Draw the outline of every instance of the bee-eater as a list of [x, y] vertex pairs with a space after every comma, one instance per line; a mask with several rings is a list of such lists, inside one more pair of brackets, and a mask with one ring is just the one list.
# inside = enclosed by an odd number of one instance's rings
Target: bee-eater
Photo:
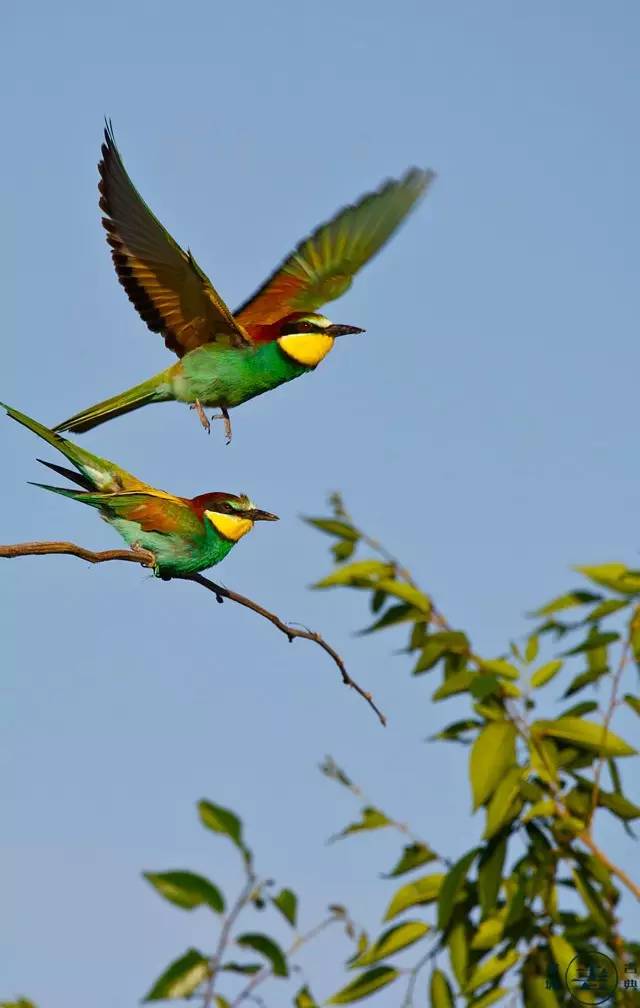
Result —
[[71, 498], [96, 508], [107, 523], [113, 526], [131, 547], [150, 551], [155, 557], [154, 575], [165, 578], [202, 571], [221, 562], [238, 541], [260, 520], [275, 521], [277, 516], [257, 508], [247, 496], [221, 492], [206, 493], [193, 498], [183, 498], [149, 486], [111, 462], [86, 451], [15, 409], [0, 403], [10, 417], [28, 428], [64, 455], [74, 465], [78, 472], [41, 460], [42, 464], [79, 485], [82, 489], [61, 488], [39, 483], [33, 485]]
[[346, 292], [355, 273], [380, 250], [433, 180], [435, 173], [412, 168], [400, 180], [388, 180], [378, 189], [345, 208], [300, 243], [250, 299], [232, 314], [192, 255], [177, 244], [147, 206], [129, 178], [108, 123], [99, 166], [100, 206], [117, 276], [133, 304], [150, 329], [163, 335], [166, 346], [180, 357], [179, 362], [137, 386], [86, 409], [58, 425], [55, 430], [83, 431], [149, 403], [177, 400], [195, 407], [206, 430], [211, 429], [203, 407], [219, 407], [229, 443], [231, 435], [229, 409], [314, 369], [333, 347], [336, 336], [364, 331], [358, 327], [333, 323], [316, 309]]

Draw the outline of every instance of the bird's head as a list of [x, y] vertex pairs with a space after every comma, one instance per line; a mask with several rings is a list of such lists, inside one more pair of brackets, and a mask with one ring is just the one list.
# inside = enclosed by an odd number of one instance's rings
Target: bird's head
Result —
[[334, 323], [321, 314], [296, 312], [286, 317], [280, 326], [277, 342], [286, 355], [300, 364], [310, 367], [315, 367], [329, 352], [332, 348], [336, 337], [348, 334], [363, 333], [363, 329], [354, 326]]
[[277, 515], [258, 509], [252, 501], [245, 495], [237, 495], [221, 492], [216, 492], [202, 495], [193, 499], [193, 505], [202, 514], [203, 520], [210, 522], [218, 534], [228, 541], [236, 542], [252, 529], [255, 521], [275, 521], [279, 519]]

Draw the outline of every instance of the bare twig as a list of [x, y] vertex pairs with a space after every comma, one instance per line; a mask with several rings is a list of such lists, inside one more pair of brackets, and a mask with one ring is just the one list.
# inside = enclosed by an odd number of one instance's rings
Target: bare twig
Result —
[[[251, 979], [230, 1004], [230, 1008], [237, 1008], [246, 1000], [255, 996], [254, 992], [257, 987], [273, 976], [273, 967], [266, 966], [257, 973]], [[332, 924], [337, 922], [338, 918], [332, 915], [304, 934], [297, 937], [286, 951], [286, 958], [288, 959], [297, 953], [299, 949], [311, 941]]]
[[71, 555], [95, 564], [115, 560], [134, 562], [146, 567], [153, 567], [155, 563], [155, 557], [151, 552], [141, 549], [137, 550], [117, 549], [95, 552], [72, 543], [63, 541], [47, 542], [36, 541], [10, 545], [0, 545], [0, 557], [7, 558], [15, 558], [21, 556], [57, 554]]
[[[386, 717], [377, 706], [370, 692], [366, 691], [350, 676], [342, 659], [332, 646], [317, 632], [289, 626], [275, 614], [248, 598], [218, 584], [199, 574], [174, 575], [174, 579], [193, 581], [215, 594], [219, 602], [227, 599], [249, 609], [264, 618], [286, 635], [290, 642], [297, 638], [306, 639], [315, 643], [330, 656], [340, 671], [343, 683], [362, 696], [377, 715], [382, 725], [386, 725]], [[0, 545], [0, 557], [11, 558], [31, 555], [64, 554], [78, 557], [92, 563], [100, 563], [113, 560], [120, 560], [137, 563], [147, 568], [155, 566], [155, 557], [150, 551], [140, 549], [94, 552], [69, 542], [30, 542], [13, 545]]]
[[297, 638], [309, 640], [317, 644], [331, 657], [340, 671], [343, 683], [353, 689], [364, 698], [377, 715], [382, 725], [386, 725], [386, 718], [374, 701], [371, 693], [365, 690], [350, 676], [342, 659], [332, 646], [327, 643], [317, 632], [294, 627], [284, 622], [275, 614], [248, 598], [222, 586], [199, 574], [179, 575], [182, 579], [196, 582], [214, 593], [220, 602], [225, 598], [253, 611], [264, 618], [286, 635], [290, 642]]
[[223, 956], [230, 939], [231, 931], [238, 916], [247, 904], [256, 885], [256, 877], [252, 870], [247, 866], [247, 880], [236, 902], [223, 922], [216, 950], [209, 963], [209, 976], [204, 989], [202, 1008], [212, 1008], [215, 984]]

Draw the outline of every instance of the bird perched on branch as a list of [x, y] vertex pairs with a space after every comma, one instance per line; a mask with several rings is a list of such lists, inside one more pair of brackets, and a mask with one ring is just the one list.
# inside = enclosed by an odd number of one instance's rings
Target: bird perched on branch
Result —
[[113, 463], [86, 451], [15, 409], [0, 403], [10, 417], [29, 429], [63, 454], [75, 467], [77, 472], [39, 459], [44, 465], [78, 485], [81, 489], [61, 488], [39, 483], [33, 485], [68, 497], [96, 508], [107, 523], [113, 526], [132, 548], [150, 551], [156, 558], [155, 575], [163, 578], [202, 571], [221, 562], [238, 541], [253, 528], [254, 522], [278, 520], [276, 515], [258, 509], [247, 496], [221, 492], [206, 493], [191, 499], [176, 496], [145, 484]]
[[265, 282], [234, 314], [230, 311], [192, 255], [177, 244], [146, 205], [127, 174], [108, 123], [100, 163], [100, 206], [116, 272], [130, 300], [150, 329], [163, 335], [166, 346], [180, 357], [179, 362], [133, 388], [86, 409], [56, 426], [55, 430], [83, 432], [110, 419], [151, 403], [176, 400], [196, 408], [204, 428], [211, 430], [204, 406], [220, 408], [229, 444], [232, 435], [228, 409], [313, 370], [331, 350], [337, 336], [364, 331], [356, 326], [333, 323], [316, 309], [345, 293], [357, 271], [380, 250], [431, 183], [435, 173], [412, 168], [400, 180], [388, 180], [378, 189], [345, 208], [300, 243]]

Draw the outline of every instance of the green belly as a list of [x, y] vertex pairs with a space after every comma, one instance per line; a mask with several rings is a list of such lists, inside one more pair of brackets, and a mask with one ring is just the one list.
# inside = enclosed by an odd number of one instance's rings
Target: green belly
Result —
[[196, 540], [186, 538], [177, 533], [163, 533], [143, 530], [137, 522], [123, 519], [105, 518], [114, 527], [131, 547], [135, 544], [153, 553], [156, 558], [156, 574], [167, 576], [200, 572], [217, 564], [225, 558], [236, 543], [219, 536], [207, 523], [203, 535]]
[[222, 348], [212, 344], [201, 347], [189, 353], [170, 371], [172, 394], [180, 401], [192, 403], [197, 399], [205, 406], [221, 406], [231, 408], [314, 369], [297, 363], [287, 356], [276, 343], [272, 342], [259, 347], [245, 350]]

